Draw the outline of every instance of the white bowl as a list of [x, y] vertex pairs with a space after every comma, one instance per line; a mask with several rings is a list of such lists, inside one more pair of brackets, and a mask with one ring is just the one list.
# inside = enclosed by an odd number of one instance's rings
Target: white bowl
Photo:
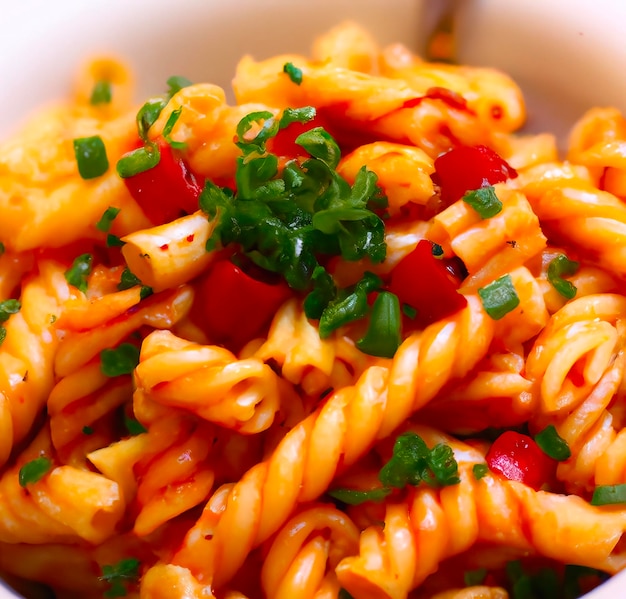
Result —
[[[126, 59], [138, 75], [140, 94], [159, 92], [169, 74], [182, 74], [195, 81], [210, 81], [228, 87], [237, 60], [246, 51], [262, 58], [284, 51], [307, 52], [314, 37], [347, 17], [363, 24], [383, 43], [400, 41], [421, 49], [425, 35], [449, 2], [434, 0], [88, 0], [23, 0], [2, 5], [0, 48], [0, 137], [15, 129], [36, 107], [64, 95], [78, 66], [87, 57], [101, 53], [114, 53]], [[624, 40], [626, 2], [615, 0], [459, 0], [458, 5], [459, 56], [462, 62], [500, 67], [521, 83], [529, 103], [529, 129], [555, 131], [563, 138], [572, 122], [592, 105], [614, 105], [626, 112], [626, 44]], [[588, 595], [589, 599], [607, 599], [626, 595], [626, 572]], [[10, 590], [0, 588], [0, 598], [17, 597]]]

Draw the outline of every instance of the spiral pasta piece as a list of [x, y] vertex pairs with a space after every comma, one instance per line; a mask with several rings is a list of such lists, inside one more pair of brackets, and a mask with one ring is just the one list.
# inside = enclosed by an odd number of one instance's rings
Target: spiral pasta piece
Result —
[[20, 310], [5, 323], [6, 337], [0, 348], [0, 465], [4, 464], [10, 455], [12, 446], [25, 438], [44, 406], [54, 383], [52, 364], [58, 345], [54, 321], [60, 315], [69, 296], [69, 288], [59, 264], [51, 261], [39, 263], [38, 271], [26, 279], [23, 285]]
[[515, 268], [523, 264], [545, 248], [546, 239], [541, 229], [538, 218], [524, 195], [507, 189], [501, 185], [496, 185], [496, 192], [503, 205], [502, 211], [489, 219], [482, 219], [476, 210], [461, 199], [434, 217], [431, 227], [427, 235], [429, 239], [439, 244], [448, 252], [452, 252], [463, 260], [470, 276], [463, 282], [462, 290], [473, 291]]
[[[101, 543], [114, 534], [126, 507], [117, 484], [99, 474], [67, 465], [54, 465], [55, 457], [48, 430], [44, 428], [29, 447], [20, 456], [16, 464], [5, 470], [0, 479], [0, 501], [3, 506], [3, 517], [0, 523], [0, 541], [7, 543], [26, 543], [35, 544], [60, 542], [65, 543], [84, 541], [96, 544]], [[50, 460], [50, 469], [42, 479], [23, 488], [20, 482], [20, 469], [31, 461], [43, 456]]]
[[352, 595], [398, 599], [403, 598], [437, 568], [442, 560], [465, 551], [478, 542], [496, 543], [525, 552], [531, 551], [552, 558], [614, 572], [622, 566], [626, 558], [618, 543], [626, 528], [626, 510], [593, 507], [577, 496], [566, 496], [533, 490], [525, 485], [489, 474], [477, 481], [472, 472], [472, 466], [482, 461], [482, 454], [472, 447], [419, 426], [413, 429], [430, 445], [442, 441], [452, 448], [459, 466], [460, 483], [439, 490], [423, 486], [410, 490], [405, 501], [387, 501], [384, 528], [373, 525], [361, 534], [359, 556], [343, 558], [336, 570], [340, 582]]
[[433, 161], [426, 153], [416, 148], [406, 145], [387, 142], [377, 142], [369, 144], [362, 145], [343, 158], [337, 171], [349, 181], [353, 182], [357, 173], [364, 165], [378, 175], [378, 183], [384, 190], [388, 200], [390, 214], [397, 214], [401, 208], [409, 203], [424, 205], [434, 194], [434, 185], [430, 176], [434, 171]]
[[151, 400], [160, 404], [187, 410], [206, 420], [250, 434], [260, 432], [269, 428], [280, 405], [279, 389], [276, 375], [270, 367], [260, 360], [252, 358], [239, 360], [228, 350], [215, 346], [202, 346], [177, 337], [169, 331], [155, 331], [143, 340], [140, 361], [134, 374], [138, 390]]
[[299, 302], [294, 299], [285, 303], [279, 310], [273, 320], [266, 340], [262, 341], [260, 345], [254, 343], [243, 350], [242, 357], [251, 357], [275, 364], [281, 371], [282, 376], [289, 382], [300, 386], [308, 396], [317, 396], [331, 388], [337, 388], [352, 384], [373, 360], [359, 351], [351, 340], [338, 335], [324, 339], [320, 338], [318, 330], [307, 318]]
[[[490, 330], [479, 302], [475, 299], [459, 314], [429, 327], [421, 334], [409, 338], [398, 351], [390, 369], [380, 366], [372, 366], [365, 371], [354, 386], [342, 388], [329, 397], [321, 408], [289, 431], [269, 459], [254, 466], [233, 487], [218, 492], [219, 501], [210, 500], [202, 516], [190, 533], [173, 563], [187, 567], [196, 575], [218, 587], [227, 582], [242, 564], [250, 550], [265, 540], [281, 526], [297, 504], [316, 499], [325, 490], [340, 466], [344, 469], [363, 456], [375, 441], [386, 436], [411, 414], [434, 396], [446, 382], [467, 372], [485, 353], [490, 341]], [[227, 541], [234, 530], [238, 531], [239, 543], [235, 546]]]
[[588, 170], [583, 167], [567, 165], [542, 166], [528, 169], [518, 184], [528, 199], [534, 212], [543, 223], [544, 230], [555, 239], [570, 244], [574, 244], [583, 250], [592, 254], [597, 262], [602, 262], [604, 269], [624, 275], [624, 241], [626, 233], [626, 208], [621, 200], [613, 194], [596, 187]]
[[182, 286], [173, 290], [166, 291], [143, 300], [136, 308], [130, 309], [120, 316], [87, 330], [74, 332], [64, 337], [60, 344], [54, 360], [55, 373], [60, 377], [68, 375], [91, 360], [104, 349], [114, 347], [141, 327], [146, 325], [156, 328], [170, 328], [187, 314], [193, 301], [193, 290], [187, 286]]
[[275, 537], [264, 559], [261, 576], [261, 581], [265, 596], [269, 599], [286, 599], [294, 596], [319, 598], [327, 592], [337, 596], [339, 588], [334, 572], [334, 568], [344, 556], [353, 554], [358, 548], [359, 531], [346, 515], [330, 505], [314, 504], [295, 515], [287, 522]]
[[571, 410], [581, 403], [613, 362], [623, 337], [616, 325], [623, 318], [626, 302], [622, 296], [612, 294], [589, 295], [572, 301], [555, 314], [536, 340], [527, 361], [526, 372], [528, 377], [538, 382], [543, 413], [553, 413]]
[[622, 197], [626, 196], [626, 118], [617, 108], [591, 108], [578, 120], [570, 134], [567, 158], [573, 163], [583, 165], [593, 170], [597, 178], [598, 186], [615, 195]]

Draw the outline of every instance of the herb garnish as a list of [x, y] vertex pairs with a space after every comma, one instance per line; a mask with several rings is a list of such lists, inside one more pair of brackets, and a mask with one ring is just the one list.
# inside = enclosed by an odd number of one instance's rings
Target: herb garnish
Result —
[[467, 192], [461, 199], [472, 207], [479, 215], [481, 219], [487, 219], [497, 214], [502, 211], [503, 206], [496, 194], [493, 186], [488, 186]]
[[92, 270], [93, 256], [87, 253], [79, 256], [74, 260], [72, 266], [65, 273], [65, 278], [68, 283], [84, 293], [87, 291], [87, 279], [91, 273]]
[[78, 138], [73, 140], [74, 151], [79, 173], [82, 178], [86, 180], [99, 177], [105, 173], [109, 168], [109, 164], [104, 143], [100, 136], [90, 136], [92, 137]]
[[286, 62], [283, 67], [283, 72], [287, 74], [292, 82], [299, 86], [302, 82], [303, 74], [301, 69], [297, 67], [290, 62]]
[[113, 565], [102, 565], [102, 574], [99, 579], [110, 584], [110, 588], [104, 592], [104, 597], [111, 598], [122, 597], [127, 595], [126, 583], [136, 583], [139, 579], [139, 571], [140, 561], [135, 558], [126, 558]]
[[379, 473], [379, 479], [384, 487], [363, 491], [358, 491], [340, 488], [329, 491], [328, 495], [351, 505], [357, 505], [366, 501], [382, 501], [395, 488], [401, 489], [408, 485], [417, 486], [423, 482], [432, 487], [440, 487], [458, 484], [460, 480], [458, 473], [458, 464], [455, 460], [453, 450], [446, 444], [440, 443], [429, 449], [423, 439], [414, 432], [406, 432], [397, 437], [390, 460], [385, 464]]
[[105, 349], [100, 352], [101, 366], [101, 370], [104, 375], [110, 377], [114, 377], [132, 373], [139, 362], [140, 351], [135, 345], [128, 343], [122, 343], [117, 348], [111, 349]]
[[100, 80], [95, 83], [90, 98], [90, 104], [94, 106], [104, 104], [109, 104], [112, 99], [112, 86], [110, 81], [106, 80]]
[[237, 128], [237, 146], [243, 151], [237, 162], [236, 178], [236, 193], [207, 181], [199, 200], [200, 207], [214, 223], [213, 233], [207, 244], [207, 251], [233, 245], [255, 265], [265, 270], [281, 275], [293, 290], [311, 293], [304, 301], [307, 317], [320, 319], [320, 334], [325, 337], [341, 325], [364, 316], [368, 310], [366, 294], [380, 286], [379, 279], [369, 273], [351, 289], [339, 289], [320, 261], [324, 257], [339, 256], [348, 261], [368, 259], [373, 263], [382, 263], [386, 254], [383, 220], [372, 210], [386, 205], [386, 200], [377, 184], [377, 175], [363, 167], [358, 173], [352, 186], [336, 171], [341, 152], [336, 142], [323, 128], [315, 127], [298, 136], [295, 142], [306, 150], [310, 157], [302, 160], [290, 160], [280, 171], [278, 157], [267, 150], [267, 143], [281, 130], [295, 122], [306, 123], [315, 118], [315, 109], [311, 107], [285, 110], [280, 118], [267, 111], [254, 112], [243, 118]]
[[22, 466], [19, 471], [18, 478], [20, 486], [25, 487], [29, 484], [33, 484], [37, 482], [41, 479], [48, 473], [52, 466], [52, 463], [50, 459], [44, 456], [40, 456]]
[[499, 278], [483, 288], [478, 289], [478, 294], [485, 310], [490, 317], [495, 320], [499, 320], [518, 306], [520, 301], [512, 282], [511, 276], [507, 274]]
[[567, 443], [558, 433], [554, 425], [549, 425], [534, 436], [534, 440], [543, 452], [550, 457], [558, 461], [565, 461], [571, 457], [571, 451]]
[[112, 207], [108, 207], [105, 211], [100, 219], [96, 224], [97, 229], [103, 232], [108, 232], [111, 227], [113, 222], [120, 212], [120, 208]]
[[567, 299], [573, 299], [577, 292], [577, 288], [569, 281], [564, 279], [563, 276], [572, 275], [576, 273], [579, 267], [579, 263], [568, 259], [565, 255], [559, 254], [549, 263], [548, 268], [547, 276], [550, 283], [561, 295]]

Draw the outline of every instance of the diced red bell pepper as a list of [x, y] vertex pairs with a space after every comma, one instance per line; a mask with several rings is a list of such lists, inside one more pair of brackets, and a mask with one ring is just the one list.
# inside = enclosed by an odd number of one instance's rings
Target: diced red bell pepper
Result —
[[514, 431], [506, 431], [493, 442], [486, 456], [486, 461], [490, 470], [510, 480], [521, 482], [537, 490], [553, 480], [556, 467], [556, 461], [545, 454], [531, 437]]
[[124, 179], [127, 188], [152, 223], [156, 225], [169, 222], [185, 214], [190, 214], [198, 210], [198, 199], [202, 189], [195, 177], [182, 159], [176, 156], [170, 145], [160, 138], [158, 144], [160, 155], [159, 163], [153, 168]]
[[414, 323], [422, 327], [453, 314], [465, 307], [467, 303], [466, 298], [457, 292], [460, 282], [449, 270], [444, 260], [435, 257], [432, 252], [433, 243], [424, 239], [419, 242], [414, 250], [400, 261], [391, 272], [388, 289], [397, 295], [401, 304], [406, 304], [418, 311]]
[[247, 342], [262, 334], [264, 330], [280, 306], [292, 294], [285, 282], [270, 283], [252, 277], [229, 259], [218, 261], [199, 281], [191, 317], [207, 334], [212, 342], [223, 345], [236, 352]]
[[434, 162], [435, 172], [432, 176], [433, 181], [440, 186], [443, 205], [447, 206], [459, 200], [466, 192], [517, 177], [517, 171], [512, 167], [493, 150], [482, 144], [474, 147], [466, 146], [459, 146], [438, 157]]

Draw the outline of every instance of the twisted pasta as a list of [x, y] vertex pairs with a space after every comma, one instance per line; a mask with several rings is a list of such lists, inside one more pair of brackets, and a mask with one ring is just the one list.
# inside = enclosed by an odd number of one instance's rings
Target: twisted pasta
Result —
[[[438, 491], [424, 487], [412, 490], [403, 502], [387, 502], [384, 531], [379, 525], [366, 529], [361, 535], [359, 556], [344, 558], [337, 568], [338, 581], [355, 596], [403, 598], [435, 570], [444, 558], [465, 551], [478, 541], [502, 544], [524, 551], [534, 550], [546, 556], [564, 558], [571, 562], [613, 571], [622, 567], [624, 556], [618, 545], [626, 525], [626, 512], [622, 510], [599, 509], [574, 496], [564, 496], [533, 490], [522, 484], [488, 475], [477, 481], [471, 472], [472, 465], [482, 460], [481, 452], [450, 438], [445, 441], [455, 452], [459, 466], [460, 483]], [[440, 436], [420, 427], [419, 434], [430, 441], [440, 440]]]
[[[68, 103], [49, 110], [0, 148], [0, 535], [0, 570], [21, 590], [23, 577], [66, 599], [125, 595], [145, 599], [245, 599], [307, 597], [318, 599], [503, 599], [516, 596], [520, 580], [535, 590], [545, 566], [558, 586], [572, 569], [586, 576], [578, 594], [625, 568], [626, 492], [625, 213], [625, 118], [614, 108], [591, 109], [574, 127], [564, 162], [553, 134], [518, 134], [526, 112], [519, 88], [507, 75], [490, 69], [428, 62], [398, 44], [381, 49], [371, 34], [346, 22], [316, 40], [310, 58], [293, 54], [240, 61], [234, 81], [236, 105], [228, 105], [226, 89], [173, 76], [163, 91], [131, 114], [132, 74], [118, 61], [99, 57], [83, 68]], [[83, 138], [99, 140], [109, 161], [93, 175], [77, 147]]]
[[[399, 350], [390, 367], [372, 366], [365, 371], [354, 386], [346, 386], [331, 395], [321, 408], [289, 431], [268, 460], [253, 467], [227, 492], [222, 489], [223, 510], [217, 515], [209, 502], [197, 524], [190, 532], [181, 550], [174, 558], [174, 563], [188, 568], [196, 575], [218, 586], [230, 580], [252, 549], [264, 541], [280, 527], [297, 504], [316, 499], [327, 487], [339, 467], [346, 468], [358, 460], [376, 440], [385, 437], [413, 412], [433, 397], [446, 382], [469, 371], [485, 352], [489, 344], [491, 330], [477, 301], [471, 301], [467, 308], [457, 316], [427, 328], [422, 334], [408, 339]], [[238, 531], [238, 545], [233, 545], [227, 541], [234, 529]], [[471, 343], [473, 351], [465, 352]]]
[[138, 391], [152, 401], [164, 405], [185, 409], [209, 421], [250, 434], [266, 430], [272, 423], [280, 403], [279, 389], [276, 374], [263, 362], [254, 359], [238, 360], [227, 350], [214, 346], [200, 346], [177, 337], [168, 331], [154, 331], [143, 341], [140, 361], [135, 372], [135, 377]]

